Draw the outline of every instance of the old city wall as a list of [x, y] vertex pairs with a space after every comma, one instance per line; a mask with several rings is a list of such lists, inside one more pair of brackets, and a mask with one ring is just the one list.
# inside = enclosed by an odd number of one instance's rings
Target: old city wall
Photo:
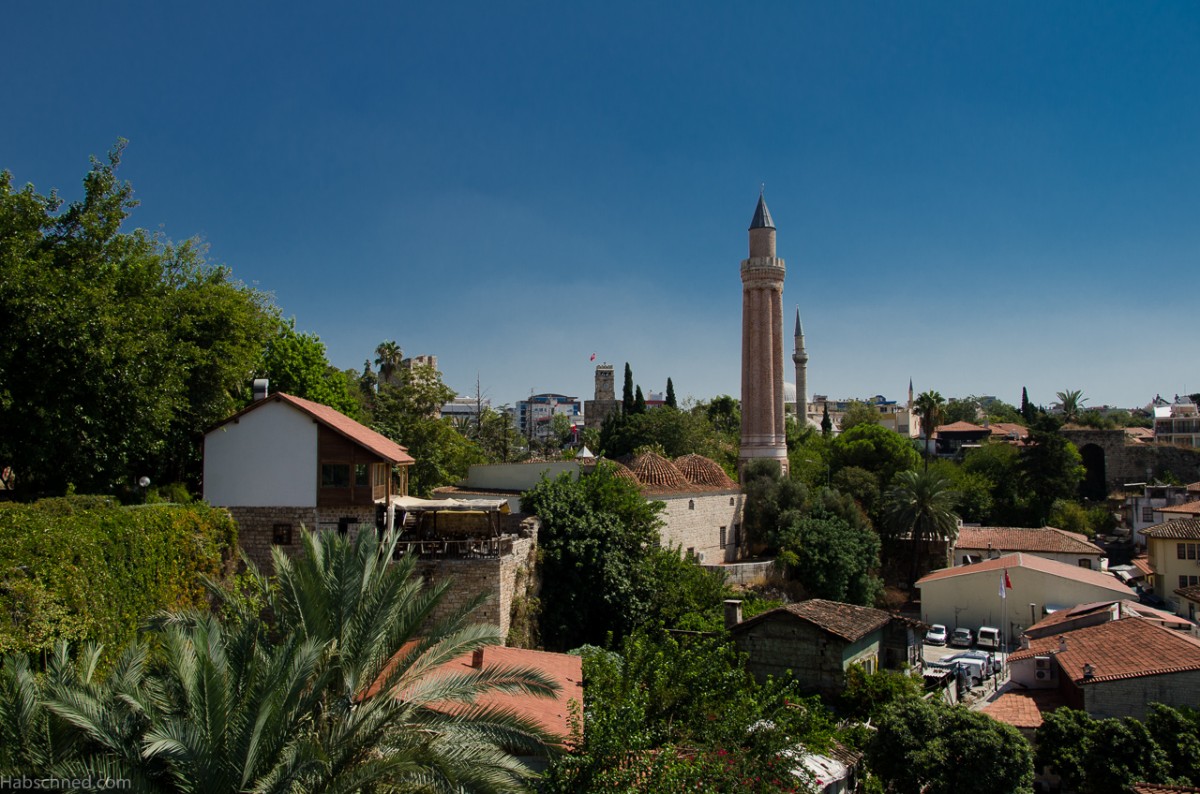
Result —
[[264, 572], [273, 572], [272, 549], [277, 546], [290, 555], [301, 551], [300, 531], [302, 527], [311, 530], [336, 530], [342, 522], [347, 524], [349, 531], [355, 531], [360, 524], [374, 525], [375, 511], [373, 505], [336, 508], [264, 507], [226, 507], [237, 524], [239, 532], [239, 544], [248, 557]]
[[1124, 430], [1106, 430], [1072, 429], [1060, 431], [1062, 435], [1072, 442], [1084, 455], [1085, 463], [1090, 462], [1085, 447], [1094, 446], [1103, 452], [1104, 479], [1109, 491], [1117, 490], [1127, 483], [1152, 481], [1155, 477], [1169, 472], [1182, 482], [1194, 482], [1200, 480], [1200, 449], [1155, 444], [1127, 443]]

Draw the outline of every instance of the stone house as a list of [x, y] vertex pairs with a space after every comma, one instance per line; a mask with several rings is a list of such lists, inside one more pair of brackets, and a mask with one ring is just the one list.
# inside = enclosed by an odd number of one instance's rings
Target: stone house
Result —
[[[975, 630], [982, 626], [999, 627], [1006, 639], [1018, 638], [1024, 630], [1049, 614], [1081, 604], [1130, 598], [1133, 592], [1111, 574], [1067, 564], [1024, 552], [1020, 552], [964, 566], [958, 566], [935, 571], [918, 580], [923, 620], [928, 623], [940, 623], [952, 629], [962, 627]], [[1011, 585], [1001, 596], [1006, 574]]]
[[1105, 553], [1103, 549], [1087, 540], [1086, 536], [1047, 526], [1038, 528], [988, 527], [962, 526], [959, 531], [952, 553], [952, 565], [966, 565], [1018, 552], [1028, 553], [1067, 564], [1101, 571], [1104, 567]]
[[959, 421], [950, 424], [938, 426], [935, 431], [934, 436], [936, 447], [936, 454], [946, 456], [957, 455], [966, 446], [979, 445], [992, 436], [989, 428], [963, 421]]
[[1188, 587], [1182, 588], [1177, 588], [1174, 592], [1180, 606], [1180, 615], [1186, 615], [1188, 620], [1194, 623], [1197, 621], [1197, 616], [1200, 611], [1200, 585], [1189, 585]]
[[1062, 634], [1077, 629], [1122, 619], [1137, 618], [1177, 631], [1195, 634], [1196, 626], [1188, 620], [1173, 614], [1133, 600], [1113, 600], [1080, 605], [1053, 613], [1024, 631], [1024, 637], [1035, 639]]
[[740, 621], [740, 602], [727, 602], [727, 627], [738, 650], [747, 655], [747, 668], [760, 682], [770, 677], [793, 677], [806, 689], [828, 695], [837, 694], [845, 688], [846, 669], [858, 663], [871, 673], [879, 669], [899, 669], [920, 664], [922, 644], [920, 623], [881, 610], [820, 599], [812, 599], [770, 610], [746, 621]]
[[1139, 617], [1129, 617], [1029, 641], [1028, 646], [1009, 654], [1011, 680], [1017, 689], [1054, 691], [1059, 702], [1043, 701], [1043, 707], [1062, 705], [1088, 712], [1093, 718], [1129, 717], [1145, 720], [1149, 703], [1157, 702], [1174, 707], [1196, 707], [1200, 702], [1200, 641], [1183, 632], [1175, 631]]
[[227, 508], [239, 526], [239, 543], [253, 561], [264, 569], [270, 566], [271, 549], [277, 546], [291, 552], [300, 548], [299, 527], [355, 532], [360, 524], [375, 525], [377, 505], [387, 504], [393, 497], [407, 495], [407, 467], [415, 462], [406, 449], [330, 407], [280, 392], [267, 395], [264, 388], [253, 403], [206, 431], [203, 442], [203, 498], [211, 505]]

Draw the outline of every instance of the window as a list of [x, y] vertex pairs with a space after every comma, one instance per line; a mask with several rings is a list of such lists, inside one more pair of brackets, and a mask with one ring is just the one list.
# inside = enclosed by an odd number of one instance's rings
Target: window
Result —
[[720, 547], [725, 548], [727, 544], [727, 529], [725, 526], [721, 526], [719, 532], [720, 530]]
[[688, 505], [688, 509], [690, 510], [694, 510], [695, 508], [695, 501], [693, 500], [689, 500]]
[[1177, 543], [1177, 558], [1181, 560], [1185, 559], [1190, 560], [1196, 560], [1200, 544], [1192, 543]]
[[730, 507], [735, 505], [735, 498], [730, 496], [729, 503]]
[[1154, 522], [1153, 507], [1151, 506], [1146, 506], [1142, 508], [1142, 521], [1150, 523]]
[[357, 487], [367, 487], [371, 484], [369, 466], [366, 464], [356, 464], [355, 467], [354, 485]]
[[1179, 575], [1179, 587], [1182, 588], [1190, 586], [1200, 585], [1200, 575]]
[[692, 560], [695, 558], [695, 551], [694, 547], [689, 547], [686, 551], [686, 555], [687, 559]]
[[272, 541], [274, 545], [291, 545], [292, 541], [292, 528], [291, 524], [283, 523], [274, 524], [273, 529]]
[[331, 488], [335, 487], [340, 488], [349, 487], [350, 483], [350, 468], [349, 464], [335, 464], [325, 463], [321, 465], [321, 487], [326, 488]]
[[1091, 569], [1091, 559], [1078, 559], [1078, 567], [1087, 569]]

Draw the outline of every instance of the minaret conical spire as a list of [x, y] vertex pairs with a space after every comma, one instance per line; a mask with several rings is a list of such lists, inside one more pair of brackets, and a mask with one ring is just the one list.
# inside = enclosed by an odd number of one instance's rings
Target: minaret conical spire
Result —
[[750, 227], [751, 230], [761, 228], [765, 228], [776, 229], [766, 204], [764, 194], [760, 191], [760, 195]]

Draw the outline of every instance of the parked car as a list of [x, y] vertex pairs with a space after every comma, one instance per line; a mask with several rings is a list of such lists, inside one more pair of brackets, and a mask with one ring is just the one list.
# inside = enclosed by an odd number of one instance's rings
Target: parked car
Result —
[[953, 647], [957, 647], [970, 648], [974, 639], [972, 631], [966, 628], [956, 628], [953, 632], [948, 644]]
[[994, 653], [978, 650], [960, 651], [939, 661], [951, 662], [956, 661], [977, 662], [983, 665], [984, 671], [984, 678], [989, 678], [1002, 670], [1002, 663], [996, 659]]
[[946, 626], [939, 624], [933, 624], [925, 636], [924, 642], [933, 645], [940, 645], [944, 646], [947, 642], [948, 634]]
[[976, 637], [976, 644], [978, 648], [991, 650], [993, 651], [1001, 649], [1000, 633], [998, 628], [984, 626], [979, 628]]

